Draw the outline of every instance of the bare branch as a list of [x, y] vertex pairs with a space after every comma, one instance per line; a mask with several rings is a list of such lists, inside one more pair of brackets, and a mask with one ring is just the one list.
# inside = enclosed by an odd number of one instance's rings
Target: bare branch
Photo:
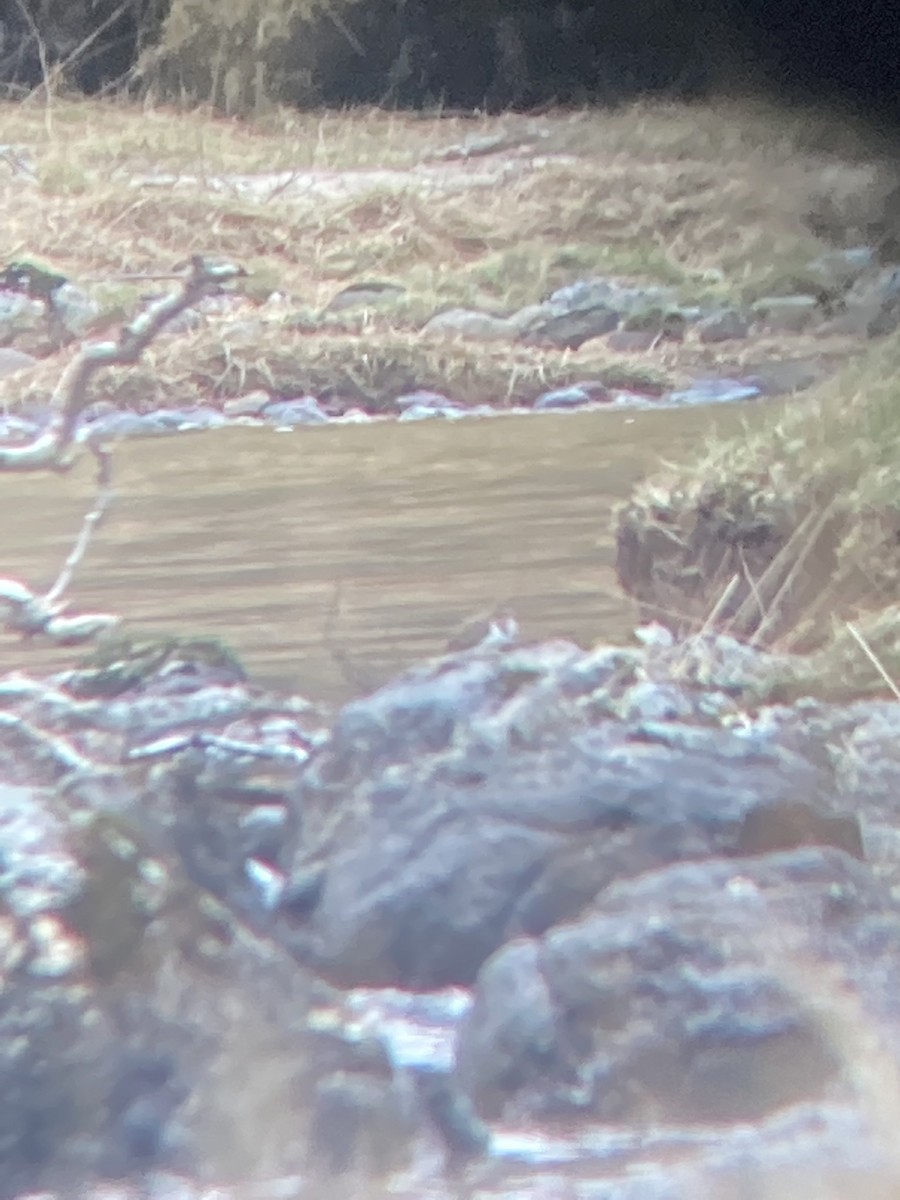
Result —
[[213, 265], [200, 256], [193, 256], [180, 290], [162, 297], [122, 329], [116, 342], [100, 342], [85, 345], [64, 371], [55, 390], [53, 400], [57, 412], [48, 429], [25, 446], [0, 447], [0, 471], [67, 470], [72, 466], [75, 434], [79, 417], [89, 403], [88, 386], [93, 376], [105, 367], [134, 364], [167, 323], [191, 307], [217, 287], [246, 273], [242, 268], [230, 264]]
[[[25, 446], [0, 447], [0, 471], [67, 470], [73, 465], [77, 446], [75, 438], [79, 417], [89, 402], [88, 389], [92, 377], [104, 367], [133, 364], [169, 321], [188, 309], [221, 284], [247, 273], [232, 264], [214, 265], [200, 256], [192, 257], [179, 290], [162, 298], [121, 329], [117, 342], [86, 343], [62, 374], [54, 394], [55, 415], [48, 429]], [[25, 636], [43, 635], [62, 645], [77, 644], [91, 640], [118, 623], [119, 618], [113, 614], [89, 613], [73, 616], [64, 615], [64, 596], [96, 530], [107, 513], [113, 495], [111, 487], [111, 456], [98, 439], [88, 439], [89, 447], [97, 462], [97, 497], [91, 510], [85, 515], [77, 539], [54, 583], [42, 596], [16, 579], [0, 579], [0, 625]]]

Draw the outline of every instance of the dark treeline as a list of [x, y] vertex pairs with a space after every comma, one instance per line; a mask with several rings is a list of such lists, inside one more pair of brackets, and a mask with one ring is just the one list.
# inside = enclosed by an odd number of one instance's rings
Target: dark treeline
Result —
[[177, 0], [0, 0], [0, 80], [13, 96], [39, 85], [48, 67], [58, 66], [57, 81], [88, 94], [123, 86], [183, 99], [206, 101], [232, 111], [251, 111], [262, 100], [306, 105], [374, 103], [399, 107], [528, 108], [548, 104], [618, 103], [646, 94], [701, 100], [721, 94], [761, 94], [772, 99], [825, 104], [879, 122], [900, 123], [900, 90], [895, 81], [900, 49], [900, 22], [894, 21], [892, 0], [871, 0], [861, 7], [829, 0], [443, 0], [235, 0], [188, 4]]

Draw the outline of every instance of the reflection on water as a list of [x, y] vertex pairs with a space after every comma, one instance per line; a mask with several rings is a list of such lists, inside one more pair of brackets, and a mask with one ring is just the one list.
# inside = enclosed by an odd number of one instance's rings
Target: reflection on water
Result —
[[[609, 513], [640, 477], [668, 461], [694, 453], [713, 428], [737, 430], [747, 408], [594, 413], [301, 429], [289, 434], [260, 429], [234, 429], [122, 444], [115, 449], [117, 498], [77, 578], [72, 598], [79, 607], [114, 610], [136, 625], [226, 637], [258, 678], [332, 701], [377, 684], [411, 660], [440, 651], [453, 628], [480, 609], [505, 601], [513, 605], [527, 637], [566, 635], [587, 643], [625, 638], [634, 624], [634, 607], [616, 589]], [[91, 497], [92, 468], [85, 460], [71, 477], [0, 476], [0, 572], [42, 587], [50, 584]], [[0, 670], [29, 665], [32, 654], [0, 638]], [[67, 665], [78, 652], [53, 650], [51, 662]]]

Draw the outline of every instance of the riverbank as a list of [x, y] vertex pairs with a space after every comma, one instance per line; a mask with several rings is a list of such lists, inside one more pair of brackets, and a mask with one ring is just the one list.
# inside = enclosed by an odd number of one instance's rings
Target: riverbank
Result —
[[[23, 107], [1, 164], [12, 260], [41, 262], [69, 283], [8, 268], [2, 313], [16, 368], [3, 379], [6, 440], [28, 442], [52, 417], [49, 398], [80, 337], [107, 335], [188, 253], [221, 251], [248, 268], [247, 286], [183, 311], [136, 367], [105, 372], [82, 427], [109, 483], [108, 443], [133, 434], [229, 423], [326, 426], [280, 438], [269, 427], [197, 434], [178, 443], [114, 446], [115, 500], [75, 474], [51, 477], [63, 509], [28, 578], [1, 580], [10, 629], [66, 633], [90, 618], [46, 579], [64, 558], [80, 571], [87, 530], [109, 518], [83, 560], [104, 554], [148, 604], [183, 622], [242, 586], [255, 605], [243, 614], [285, 648], [265, 587], [299, 611], [278, 536], [311, 545], [319, 587], [318, 638], [353, 683], [354, 698], [329, 710], [292, 688], [263, 685], [214, 637], [143, 636], [126, 625], [95, 650], [42, 670], [23, 639], [0, 683], [1, 1195], [87, 1198], [294, 1200], [331, 1194], [681, 1200], [801, 1189], [820, 1200], [896, 1195], [900, 976], [898, 703], [885, 651], [893, 633], [895, 283], [873, 217], [883, 168], [725, 114], [679, 108], [497, 119], [470, 124], [372, 114], [272, 118], [271, 127], [65, 102], [40, 112]], [[384, 605], [378, 562], [415, 554], [433, 577], [452, 553], [467, 588], [505, 562], [559, 603], [563, 573], [587, 570], [580, 599], [597, 604], [596, 482], [602, 430], [661, 416], [673, 429], [654, 459], [673, 456], [676, 416], [692, 421], [693, 464], [638, 486], [620, 516], [619, 574], [650, 615], [701, 631], [678, 639], [660, 621], [592, 645], [519, 633], [505, 610], [477, 637], [369, 684], [346, 646], [341, 587], [349, 563]], [[751, 404], [757, 431], [716, 439], [714, 399]], [[872, 625], [850, 620], [829, 590], [835, 579], [870, 602]], [[9, 514], [34, 541], [25, 508], [38, 502], [32, 476], [18, 476]], [[440, 425], [482, 404], [525, 417]], [[298, 445], [322, 460], [302, 495], [287, 485], [307, 467]], [[145, 541], [162, 520], [181, 526], [178, 547]], [[535, 430], [512, 462], [502, 428]], [[750, 643], [793, 641], [813, 653], [793, 656]], [[498, 538], [485, 537], [505, 493], [511, 502]], [[228, 558], [222, 526], [245, 521]], [[581, 525], [566, 558], [559, 527]], [[464, 490], [452, 536], [447, 510]]]
[[58, 100], [46, 109], [29, 103], [0, 107], [0, 202], [6, 223], [8, 261], [36, 264], [69, 282], [55, 296], [52, 320], [32, 289], [2, 292], [0, 328], [4, 345], [28, 357], [3, 363], [6, 405], [39, 411], [48, 401], [71, 339], [108, 333], [192, 253], [221, 253], [250, 272], [238, 295], [211, 299], [128, 374], [111, 372], [97, 381], [97, 400], [136, 410], [279, 406], [312, 396], [327, 415], [394, 413], [403, 397], [434, 393], [446, 408], [586, 405], [624, 393], [646, 399], [681, 395], [699, 381], [732, 381], [725, 394], [777, 395], [815, 384], [856, 353], [874, 324], [882, 333], [891, 289], [878, 260], [879, 212], [891, 187], [884, 156], [846, 158], [820, 148], [813, 128], [742, 109], [639, 105], [614, 114], [583, 112], [440, 119], [374, 112], [275, 115], [257, 124], [117, 104]]

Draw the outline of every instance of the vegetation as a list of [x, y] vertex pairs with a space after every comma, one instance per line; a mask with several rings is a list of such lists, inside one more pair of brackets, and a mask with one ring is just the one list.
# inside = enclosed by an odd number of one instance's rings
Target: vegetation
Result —
[[[149, 342], [139, 364], [125, 360], [92, 379], [92, 398], [138, 407], [236, 398], [259, 387], [274, 395], [335, 392], [373, 409], [401, 391], [428, 386], [469, 402], [525, 400], [556, 384], [587, 378], [653, 389], [710, 373], [746, 372], [748, 353], [771, 360], [812, 357], [846, 369], [830, 384], [791, 403], [736, 442], [710, 444], [692, 469], [647, 484], [628, 507], [622, 529], [653, 545], [645, 591], [630, 581], [646, 606], [700, 626], [711, 617], [740, 635], [791, 648], [821, 650], [837, 623], [882, 610], [896, 597], [900, 509], [895, 468], [900, 443], [896, 386], [900, 341], [889, 338], [860, 360], [856, 341], [837, 335], [771, 335], [745, 343], [664, 342], [649, 360], [590, 343], [574, 354], [505, 342], [477, 343], [423, 334], [421, 326], [437, 310], [465, 305], [505, 316], [570, 282], [598, 272], [636, 283], [671, 283], [685, 300], [735, 302], [822, 286], [815, 263], [830, 244], [849, 244], [879, 231], [894, 178], [883, 156], [839, 144], [827, 149], [815, 123], [758, 109], [644, 104], [614, 111], [424, 119], [376, 110], [325, 112], [270, 111], [254, 122], [119, 101], [68, 100], [51, 94], [0, 107], [0, 202], [4, 206], [5, 262], [35, 262], [89, 290], [101, 308], [93, 332], [114, 329], [161, 276], [178, 272], [192, 255], [219, 254], [249, 270], [240, 295], [187, 330]], [[68, 350], [3, 383], [5, 404], [54, 396]], [[369, 283], [394, 285], [381, 299], [352, 308], [329, 307], [341, 290]]]

